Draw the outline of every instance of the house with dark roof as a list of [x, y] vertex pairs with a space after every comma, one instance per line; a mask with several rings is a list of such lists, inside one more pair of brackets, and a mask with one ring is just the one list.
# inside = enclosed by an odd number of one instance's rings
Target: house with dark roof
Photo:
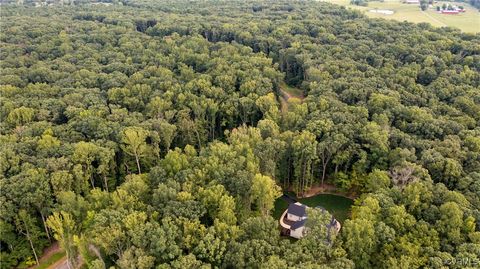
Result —
[[[282, 228], [282, 233], [298, 239], [302, 238], [308, 232], [308, 228], [306, 227], [307, 213], [307, 206], [297, 202], [289, 205], [289, 206], [282, 215], [280, 219], [280, 224]], [[327, 225], [328, 235], [328, 240], [330, 240], [330, 236], [331, 230], [338, 232], [341, 227], [340, 223], [332, 216], [331, 221]], [[322, 210], [323, 214], [327, 211], [321, 207], [317, 207], [317, 209]]]
[[302, 220], [306, 218], [306, 206], [300, 203], [297, 202], [295, 203], [290, 204], [287, 210], [287, 219], [291, 221], [298, 221]]
[[282, 215], [280, 222], [284, 234], [285, 234], [298, 239], [304, 236], [305, 231], [305, 224], [307, 217], [306, 206], [298, 202], [294, 202], [296, 203], [291, 203], [287, 209]]
[[307, 230], [306, 229], [305, 222], [306, 224], [306, 219], [302, 219], [304, 220], [297, 221], [293, 223], [290, 227], [290, 231], [289, 235], [292, 237], [299, 239], [303, 237], [305, 234]]

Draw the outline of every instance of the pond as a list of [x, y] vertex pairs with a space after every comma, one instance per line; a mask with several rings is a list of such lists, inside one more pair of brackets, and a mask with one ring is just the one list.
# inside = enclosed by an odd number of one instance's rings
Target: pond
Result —
[[[324, 208], [330, 212], [338, 221], [343, 224], [346, 219], [349, 218], [351, 207], [353, 204], [353, 200], [350, 199], [343, 196], [331, 194], [319, 194], [311, 197], [305, 198], [296, 199], [300, 202], [310, 207], [320, 206]], [[273, 213], [273, 217], [278, 220], [282, 214], [288, 207], [288, 203], [282, 198], [278, 198], [275, 203], [275, 207]]]

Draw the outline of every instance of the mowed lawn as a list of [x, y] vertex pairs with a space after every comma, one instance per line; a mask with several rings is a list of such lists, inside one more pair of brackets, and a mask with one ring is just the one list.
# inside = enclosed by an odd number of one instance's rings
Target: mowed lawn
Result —
[[290, 95], [290, 97], [299, 98], [299, 99], [303, 99], [303, 94], [302, 90], [299, 89], [288, 85], [284, 82], [281, 82], [280, 87], [281, 89]]
[[[64, 251], [61, 251], [51, 254], [49, 257], [40, 259], [40, 264], [32, 267], [34, 269], [45, 269], [49, 268], [54, 264], [64, 258], [66, 254], [65, 253]], [[16, 268], [21, 269], [27, 268], [31, 267], [27, 265], [23, 263], [24, 264], [21, 264]]]
[[[425, 11], [421, 10], [418, 4], [406, 4], [402, 3], [398, 0], [387, 0], [383, 2], [369, 2], [367, 7], [363, 7], [350, 4], [350, 0], [321, 0], [323, 1], [332, 3], [363, 11], [368, 17], [375, 18], [380, 18], [391, 19], [401, 21], [407, 21], [415, 23], [426, 22], [438, 27], [448, 26], [457, 28], [464, 32], [471, 33], [476, 33], [480, 32], [480, 14], [479, 10], [466, 3], [444, 2], [440, 1]], [[440, 14], [436, 11], [436, 6], [442, 7], [443, 3], [462, 6], [466, 9], [466, 12], [454, 15]], [[387, 15], [379, 13], [368, 12], [373, 9], [386, 10], [393, 10], [395, 14]]]
[[[306, 198], [296, 199], [300, 202], [310, 207], [320, 206], [324, 208], [330, 212], [338, 221], [343, 224], [346, 219], [349, 218], [351, 207], [353, 204], [353, 200], [345, 197], [331, 194], [320, 194], [315, 196]], [[284, 199], [280, 198], [276, 200], [273, 215], [274, 219], [279, 219], [282, 214], [288, 207], [288, 203]]]

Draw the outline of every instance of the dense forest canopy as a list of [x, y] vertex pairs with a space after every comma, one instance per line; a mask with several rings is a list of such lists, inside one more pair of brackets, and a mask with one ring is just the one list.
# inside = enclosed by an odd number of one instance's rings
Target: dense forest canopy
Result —
[[[450, 28], [366, 18], [358, 12], [327, 3], [312, 1], [164, 1], [134, 0], [105, 5], [76, 2], [74, 6], [57, 4], [41, 7], [3, 4], [1, 9], [0, 94], [0, 212], [1, 268], [8, 268], [37, 263], [44, 247], [58, 240], [72, 266], [134, 268], [475, 268], [480, 262], [480, 37]], [[312, 186], [329, 183], [340, 191], [358, 194], [351, 216], [342, 226], [340, 234], [326, 238], [324, 215], [311, 215], [312, 229], [306, 237], [295, 242], [280, 236], [277, 220], [270, 217], [275, 201], [283, 191], [292, 190], [300, 196]], [[285, 100], [283, 87], [297, 87], [302, 94]]]

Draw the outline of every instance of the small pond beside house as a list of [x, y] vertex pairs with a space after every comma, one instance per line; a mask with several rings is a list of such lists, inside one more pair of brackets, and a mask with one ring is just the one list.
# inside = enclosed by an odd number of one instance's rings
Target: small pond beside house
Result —
[[[321, 206], [331, 213], [339, 222], [343, 224], [345, 220], [349, 217], [351, 208], [353, 204], [353, 200], [342, 196], [331, 194], [319, 194], [314, 196], [306, 198], [296, 198], [299, 202], [308, 206], [311, 207]], [[273, 216], [275, 219], [279, 219], [283, 212], [287, 209], [289, 204], [286, 200], [282, 198], [278, 198], [275, 203], [275, 207], [273, 212]]]

